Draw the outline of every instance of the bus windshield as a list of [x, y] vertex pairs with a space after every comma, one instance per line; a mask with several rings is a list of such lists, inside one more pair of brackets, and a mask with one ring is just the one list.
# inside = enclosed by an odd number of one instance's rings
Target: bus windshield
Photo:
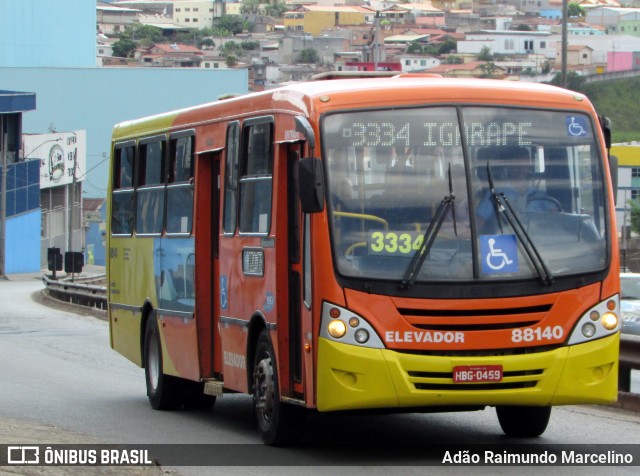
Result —
[[322, 124], [323, 157], [325, 161], [333, 253], [339, 274], [345, 277], [403, 281], [416, 253], [426, 254], [415, 269], [415, 282], [552, 278], [603, 270], [607, 263], [606, 242], [608, 237], [602, 160], [595, 139], [594, 125], [589, 116], [575, 112], [517, 108], [468, 106], [464, 107], [426, 107], [334, 113], [324, 116]]

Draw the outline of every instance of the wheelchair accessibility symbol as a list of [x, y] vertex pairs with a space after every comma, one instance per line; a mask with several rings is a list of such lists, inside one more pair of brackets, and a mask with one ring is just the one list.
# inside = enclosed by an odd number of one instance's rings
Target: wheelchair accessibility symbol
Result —
[[567, 131], [567, 135], [574, 137], [582, 137], [588, 135], [588, 126], [586, 118], [581, 116], [567, 116], [565, 119]]
[[492, 274], [518, 272], [518, 264], [517, 243], [515, 235], [482, 235], [480, 238], [480, 244], [482, 260], [482, 272], [485, 274]]

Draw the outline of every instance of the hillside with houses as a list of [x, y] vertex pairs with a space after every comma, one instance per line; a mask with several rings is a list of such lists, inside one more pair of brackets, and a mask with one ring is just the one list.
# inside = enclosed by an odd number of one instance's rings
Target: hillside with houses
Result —
[[[209, 0], [114, 0], [97, 2], [97, 61], [99, 66], [130, 66], [208, 68], [246, 68], [249, 72], [249, 89], [260, 90], [291, 81], [305, 81], [319, 74], [346, 71], [428, 72], [450, 77], [487, 77], [549, 82], [561, 69], [563, 2], [556, 0], [425, 0], [421, 2], [369, 0], [347, 0], [342, 3], [326, 0], [309, 1], [245, 0], [241, 2], [224, 2]], [[567, 8], [567, 27], [566, 70], [584, 77], [616, 72], [640, 70], [640, 7], [640, 0], [633, 0], [622, 5], [615, 0], [568, 1]]]

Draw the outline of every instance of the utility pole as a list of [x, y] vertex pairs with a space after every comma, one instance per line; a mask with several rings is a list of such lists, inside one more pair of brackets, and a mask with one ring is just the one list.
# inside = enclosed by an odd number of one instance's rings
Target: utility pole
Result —
[[561, 68], [561, 87], [566, 88], [567, 86], [567, 49], [568, 9], [568, 0], [562, 0], [562, 27], [561, 50], [562, 63]]
[[2, 115], [0, 115], [0, 151], [2, 156], [0, 185], [1, 189], [0, 198], [0, 276], [4, 276], [6, 273], [6, 211], [6, 192], [7, 182], [6, 178], [7, 174], [7, 153], [6, 149], [7, 145], [7, 135], [4, 131], [4, 119]]

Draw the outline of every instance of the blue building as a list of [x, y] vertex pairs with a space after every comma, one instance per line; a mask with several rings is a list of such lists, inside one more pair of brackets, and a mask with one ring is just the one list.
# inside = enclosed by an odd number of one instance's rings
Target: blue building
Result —
[[20, 153], [22, 114], [35, 109], [35, 94], [0, 90], [0, 275], [38, 271], [40, 267], [39, 253], [33, 252], [40, 249], [40, 225], [41, 217], [39, 196], [40, 192], [40, 160], [20, 161]]
[[[78, 178], [83, 181], [81, 195], [87, 198], [106, 198], [111, 134], [114, 125], [122, 121], [213, 101], [222, 93], [248, 93], [248, 75], [246, 70], [223, 70], [188, 68], [160, 68], [96, 67], [96, 2], [65, 0], [50, 2], [40, 0], [1, 0], [0, 5], [0, 90], [34, 91], [38, 98], [38, 108], [24, 117], [22, 128], [25, 133], [36, 134], [58, 131], [86, 131], [87, 170], [78, 170]], [[38, 256], [42, 267], [46, 266], [46, 257], [37, 245], [30, 254]], [[40, 232], [40, 222], [30, 223]], [[94, 243], [95, 251], [102, 243]]]
[[95, 65], [96, 29], [96, 3], [92, 1], [58, 0], [51, 2], [40, 0], [1, 0], [0, 5], [0, 67], [35, 67], [39, 68], [52, 67], [85, 67]]

